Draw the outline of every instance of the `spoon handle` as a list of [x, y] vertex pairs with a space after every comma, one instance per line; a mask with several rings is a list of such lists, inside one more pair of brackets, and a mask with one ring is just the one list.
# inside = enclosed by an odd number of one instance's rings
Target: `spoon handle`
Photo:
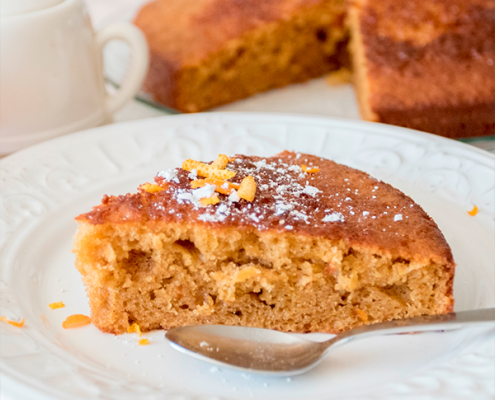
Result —
[[358, 328], [345, 332], [330, 340], [322, 343], [325, 349], [337, 343], [342, 344], [358, 338], [360, 339], [380, 335], [430, 331], [451, 330], [469, 326], [495, 324], [495, 308], [480, 310], [457, 312], [427, 316], [422, 316], [369, 325]]

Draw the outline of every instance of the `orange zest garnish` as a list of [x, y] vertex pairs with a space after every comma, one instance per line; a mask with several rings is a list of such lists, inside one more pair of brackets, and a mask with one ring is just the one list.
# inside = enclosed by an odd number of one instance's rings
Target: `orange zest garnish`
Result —
[[225, 169], [229, 161], [229, 157], [224, 154], [219, 154], [219, 155], [217, 158], [211, 165], [223, 170], [224, 169]]
[[470, 212], [469, 210], [468, 213], [468, 214], [472, 216], [473, 216], [477, 215], [478, 211], [478, 208], [475, 204]]
[[211, 165], [200, 162], [195, 160], [187, 159], [182, 164], [182, 168], [190, 172], [194, 169], [197, 171], [197, 175], [202, 177], [218, 179], [222, 180], [226, 180], [230, 179], [236, 175], [236, 172], [229, 170], [225, 169], [221, 169], [216, 166], [212, 164]]
[[145, 183], [141, 185], [138, 188], [149, 193], [156, 193], [165, 190], [166, 188], [162, 186], [156, 184], [150, 183]]
[[10, 320], [8, 319], [4, 316], [2, 316], [1, 318], [0, 316], [0, 321], [2, 321], [7, 323], [15, 327], [21, 328], [24, 324], [25, 323], [25, 319], [23, 317], [22, 321], [19, 322]]
[[319, 172], [319, 167], [308, 167], [305, 165], [301, 165], [301, 168], [303, 172], [308, 173], [315, 173]]
[[75, 314], [67, 317], [65, 321], [62, 324], [62, 325], [64, 329], [75, 328], [90, 324], [91, 323], [91, 319], [87, 316], [80, 314]]
[[232, 193], [233, 189], [238, 189], [241, 185], [222, 180], [215, 179], [209, 178], [204, 179], [200, 179], [194, 180], [190, 182], [193, 189], [203, 187], [208, 184], [215, 185], [215, 191], [216, 191], [222, 194], [229, 195]]
[[56, 302], [48, 304], [50, 305], [48, 306], [52, 309], [64, 308], [65, 306], [65, 305], [61, 300], [60, 302]]
[[200, 199], [200, 203], [204, 206], [217, 204], [220, 201], [217, 194], [215, 192], [214, 194], [208, 197], [202, 198]]
[[359, 309], [355, 310], [356, 313], [360, 318], [363, 322], [367, 322], [368, 320], [368, 316], [363, 310]]
[[137, 333], [141, 338], [142, 336], [142, 335], [140, 327], [137, 323], [134, 323], [128, 327], [127, 332], [128, 333]]
[[237, 192], [238, 196], [248, 201], [253, 201], [255, 196], [256, 190], [256, 182], [252, 176], [250, 175], [249, 175], [243, 179]]
[[143, 345], [147, 345], [149, 344], [149, 340], [147, 339], [140, 339], [138, 343], [140, 346]]
[[[195, 170], [198, 175], [207, 179], [195, 179], [190, 182], [193, 189], [199, 188], [208, 185], [214, 185], [216, 192], [226, 195], [231, 195], [236, 189], [238, 197], [249, 201], [253, 201], [256, 193], [256, 182], [251, 175], [244, 178], [240, 184], [233, 183], [227, 181], [236, 175], [236, 172], [225, 169], [230, 160], [225, 154], [220, 154], [216, 160], [211, 164], [207, 164], [189, 159], [185, 160], [182, 164], [183, 169], [189, 171]], [[215, 194], [209, 197], [201, 199], [200, 203], [204, 205], [218, 204], [219, 200], [218, 196]]]

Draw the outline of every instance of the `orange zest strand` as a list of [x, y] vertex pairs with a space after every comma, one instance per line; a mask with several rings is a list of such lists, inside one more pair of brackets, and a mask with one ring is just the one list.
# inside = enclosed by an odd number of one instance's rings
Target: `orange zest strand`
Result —
[[359, 309], [358, 308], [355, 312], [360, 318], [363, 322], [367, 322], [368, 320], [368, 316], [363, 310]]
[[22, 328], [25, 322], [25, 320], [23, 317], [22, 321], [19, 322], [10, 320], [8, 319], [4, 316], [2, 316], [1, 318], [0, 316], [0, 321], [6, 322], [7, 323], [15, 327]]
[[204, 206], [217, 204], [220, 201], [217, 194], [216, 193], [212, 195], [213, 196], [202, 198], [200, 199], [200, 203]]
[[472, 216], [473, 216], [477, 215], [478, 211], [478, 208], [475, 204], [470, 212], [469, 210], [468, 213], [468, 214]]
[[187, 159], [182, 164], [183, 169], [190, 172], [194, 169], [196, 170], [198, 176], [208, 178], [212, 178], [221, 180], [225, 180], [233, 178], [236, 174], [236, 172], [229, 170], [225, 169], [221, 169], [213, 165], [206, 164], [195, 160]]
[[62, 325], [64, 329], [75, 328], [90, 324], [91, 323], [91, 319], [87, 316], [80, 314], [75, 314], [68, 316], [64, 322], [63, 321]]
[[65, 306], [65, 305], [61, 300], [60, 302], [56, 302], [48, 304], [50, 305], [48, 306], [52, 309], [64, 308]]
[[254, 200], [256, 191], [256, 183], [254, 179], [251, 175], [249, 175], [243, 179], [237, 192], [240, 198], [244, 199], [250, 202]]
[[225, 169], [229, 161], [229, 157], [224, 154], [219, 154], [219, 155], [215, 161], [210, 165], [212, 165], [220, 169]]
[[142, 336], [142, 335], [140, 327], [137, 323], [134, 323], [128, 327], [127, 332], [128, 333], [137, 333], [141, 338]]
[[165, 190], [166, 188], [156, 184], [150, 183], [145, 183], [141, 185], [138, 188], [149, 193], [156, 193]]
[[143, 345], [147, 345], [149, 344], [149, 340], [147, 339], [140, 339], [138, 343], [140, 346]]
[[229, 195], [232, 193], [233, 189], [238, 189], [241, 185], [222, 180], [210, 178], [204, 179], [197, 179], [190, 182], [193, 189], [203, 187], [208, 184], [215, 185], [215, 191], [216, 191], [222, 194]]
[[315, 173], [319, 172], [319, 167], [308, 167], [305, 165], [301, 165], [301, 168], [303, 172], [308, 173]]

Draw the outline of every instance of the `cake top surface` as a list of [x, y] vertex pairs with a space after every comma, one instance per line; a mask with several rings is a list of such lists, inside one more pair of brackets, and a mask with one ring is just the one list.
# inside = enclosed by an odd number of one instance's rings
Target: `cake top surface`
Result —
[[[371, 104], [388, 109], [417, 108], [428, 112], [428, 107], [464, 107], [474, 104], [491, 104], [495, 107], [495, 0], [433, 0], [429, 1], [417, 0], [350, 0], [351, 32], [363, 50], [369, 88], [372, 93], [370, 97]], [[355, 33], [360, 32], [359, 39]]]
[[[159, 172], [155, 178], [155, 184], [142, 185], [138, 193], [104, 197], [101, 205], [94, 207], [91, 212], [81, 215], [75, 220], [95, 225], [103, 224], [172, 222], [201, 224], [210, 229], [220, 229], [224, 227], [307, 235], [334, 240], [343, 240], [352, 246], [361, 246], [414, 260], [430, 260], [441, 263], [453, 263], [451, 251], [442, 234], [433, 220], [413, 201], [399, 190], [360, 171], [319, 157], [286, 151], [278, 155], [267, 158], [239, 155], [229, 159], [224, 172], [234, 171], [236, 175], [221, 184], [220, 192], [226, 190], [226, 194], [215, 193], [216, 186], [200, 179], [196, 169], [177, 168]], [[251, 202], [240, 197], [243, 185], [251, 176], [257, 187]], [[196, 182], [203, 182], [203, 186], [199, 187]], [[209, 205], [205, 200], [214, 199]]]
[[[257, 29], [273, 22], [288, 20], [303, 8], [319, 4], [330, 0], [155, 0], [145, 5], [138, 14], [134, 22], [144, 33], [147, 38], [151, 52], [158, 56], [164, 57], [167, 61], [175, 66], [190, 65], [195, 64], [209, 54], [226, 45], [228, 41], [240, 38], [246, 33]], [[339, 4], [343, 0], [336, 0]]]

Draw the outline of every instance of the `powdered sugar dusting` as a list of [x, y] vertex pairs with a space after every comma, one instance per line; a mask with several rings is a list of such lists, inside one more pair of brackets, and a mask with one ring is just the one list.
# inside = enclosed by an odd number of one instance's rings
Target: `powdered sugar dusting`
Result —
[[345, 221], [344, 217], [341, 213], [337, 212], [334, 212], [334, 213], [326, 215], [323, 219], [322, 221], [325, 222], [343, 222]]
[[179, 183], [179, 178], [178, 180], [177, 171], [179, 171], [175, 168], [173, 169], [164, 170], [160, 172], [159, 172], [157, 176], [164, 178], [167, 181], [178, 183]]
[[[288, 157], [261, 158], [236, 155], [226, 168], [236, 171], [236, 176], [230, 181], [239, 184], [246, 175], [252, 175], [258, 185], [254, 202], [248, 202], [240, 198], [236, 190], [232, 190], [228, 195], [216, 193], [220, 201], [217, 205], [202, 206], [200, 200], [215, 194], [215, 185], [209, 185], [196, 189], [190, 188], [190, 181], [197, 178], [196, 172], [184, 173], [182, 169], [162, 171], [157, 177], [180, 184], [170, 186], [168, 191], [180, 206], [191, 205], [198, 220], [210, 223], [222, 223], [228, 220], [240, 225], [247, 224], [262, 230], [272, 226], [289, 232], [302, 227], [328, 229], [337, 229], [349, 222], [360, 223], [366, 221], [379, 221], [385, 217], [397, 221], [403, 218], [398, 212], [388, 216], [386, 212], [378, 213], [374, 211], [378, 197], [381, 183], [370, 177], [370, 186], [356, 186], [349, 177], [340, 177], [338, 181], [332, 176], [324, 176], [324, 160], [297, 153]], [[307, 173], [300, 168], [302, 164], [311, 166], [320, 165], [323, 172]], [[221, 188], [228, 190], [230, 186], [225, 182]], [[160, 205], [154, 205], [158, 211]], [[168, 206], [173, 206], [173, 201]]]
[[303, 191], [302, 192], [306, 194], [310, 195], [314, 197], [316, 194], [321, 192], [322, 191], [317, 188], [312, 186], [307, 185], [309, 186], [304, 187]]

